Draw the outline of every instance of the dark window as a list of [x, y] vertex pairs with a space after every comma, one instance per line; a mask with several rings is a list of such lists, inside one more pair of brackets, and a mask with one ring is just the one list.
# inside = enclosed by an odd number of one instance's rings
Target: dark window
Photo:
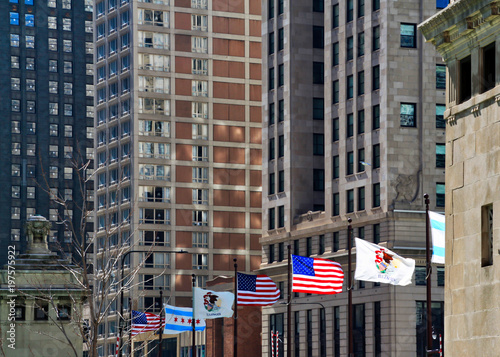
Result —
[[299, 239], [295, 239], [297, 240], [294, 240], [294, 243], [293, 254], [298, 255], [300, 255], [299, 244], [300, 243]]
[[380, 106], [378, 105], [376, 105], [372, 107], [372, 130], [375, 130], [380, 128]]
[[25, 306], [16, 305], [15, 308], [15, 321], [24, 321], [26, 317], [25, 316]]
[[[365, 41], [364, 32], [360, 32], [362, 33], [358, 33], [357, 42], [357, 56], [359, 57], [364, 55], [364, 51]], [[360, 0], [363, 1], [365, 0]]]
[[278, 13], [279, 15], [283, 14], [284, 10], [284, 0], [278, 0]]
[[284, 206], [278, 206], [278, 228], [280, 228], [284, 227], [284, 221], [285, 215]]
[[445, 282], [445, 268], [443, 267], [437, 267], [437, 285], [440, 286], [444, 286]]
[[374, 224], [373, 227], [373, 243], [378, 244], [380, 241], [380, 224]]
[[48, 303], [40, 301], [36, 301], [35, 303], [34, 310], [34, 320], [40, 321], [41, 320], [48, 320]]
[[319, 245], [318, 254], [320, 255], [324, 254], [325, 250], [325, 237], [324, 235], [320, 235], [319, 238]]
[[324, 12], [324, 0], [313, 0], [313, 11], [316, 12]]
[[445, 89], [446, 87], [446, 67], [445, 65], [437, 64], [436, 67], [436, 89]]
[[347, 208], [347, 213], [352, 213], [354, 210], [354, 189], [353, 191], [352, 189], [347, 191], [347, 205], [346, 210]]
[[270, 138], [269, 143], [269, 160], [274, 160], [275, 158], [275, 138]]
[[346, 134], [348, 138], [353, 136], [354, 132], [354, 117], [352, 113], [348, 114], [347, 115], [347, 121], [346, 126], [347, 124], [346, 133]]
[[326, 357], [326, 321], [325, 310], [326, 309], [322, 308], [319, 311], [319, 334], [320, 334], [319, 338], [320, 346], [319, 345], [320, 353], [320, 357]]
[[377, 184], [373, 184], [373, 192], [372, 190], [373, 196], [373, 202], [372, 207], [380, 207], [380, 183], [375, 183]]
[[276, 261], [280, 262], [284, 260], [284, 243], [282, 242], [281, 241], [278, 245], [278, 260]]
[[357, 195], [358, 193], [358, 211], [365, 210], [365, 188], [363, 187], [359, 187], [358, 190]]
[[353, 338], [354, 352], [354, 356], [359, 357], [364, 357], [366, 352], [365, 351], [365, 308], [364, 304], [357, 304], [353, 306]]
[[314, 191], [324, 191], [325, 182], [324, 181], [324, 170], [322, 169], [314, 169], [313, 172], [313, 187]]
[[278, 192], [284, 192], [285, 179], [284, 170], [280, 170], [278, 174]]
[[278, 86], [280, 86], [280, 87], [284, 85], [284, 64], [280, 64], [278, 67]]
[[374, 66], [372, 70], [372, 90], [374, 91], [380, 89], [380, 69], [379, 65], [375, 66]]
[[273, 263], [275, 260], [275, 248], [274, 244], [270, 244], [272, 245], [269, 245], [269, 256], [268, 263]]
[[446, 8], [449, 3], [449, 0], [436, 0], [436, 8], [438, 9], [442, 9]]
[[346, 60], [349, 61], [353, 59], [353, 52], [354, 46], [353, 37], [351, 36], [352, 37], [348, 37], [346, 43]]
[[426, 271], [426, 267], [424, 266], [418, 266], [416, 267], [415, 268], [415, 284], [418, 286], [425, 286], [426, 284], [426, 275], [427, 277]]
[[365, 171], [365, 164], [366, 166], [365, 159], [365, 150], [364, 148], [360, 148], [359, 150], [358, 148], [357, 165], [357, 172], [361, 172]]
[[279, 100], [278, 105], [278, 122], [283, 122], [284, 120], [284, 100]]
[[357, 14], [358, 18], [361, 17], [363, 17], [365, 14], [365, 0], [358, 0], [357, 4], [358, 6], [357, 10]]
[[311, 237], [307, 237], [306, 240], [306, 256], [308, 256], [308, 257], [312, 255], [312, 239]]
[[445, 207], [445, 184], [443, 183], [436, 183], [436, 206], [439, 207]]
[[436, 167], [439, 168], [444, 168], [445, 166], [445, 144], [436, 144]]
[[360, 110], [358, 111], [357, 120], [357, 134], [363, 134], [365, 131], [365, 114], [364, 110]]
[[270, 19], [274, 18], [275, 7], [274, 2], [276, 0], [269, 0], [268, 7], [268, 18]]
[[374, 11], [378, 11], [380, 8], [380, 0], [373, 0], [372, 5], [373, 12]]
[[332, 174], [332, 176], [333, 179], [338, 179], [339, 177], [339, 156], [337, 155], [335, 156], [333, 156]]
[[360, 71], [359, 73], [358, 71], [357, 84], [357, 95], [359, 96], [364, 95], [365, 91], [365, 80], [364, 71]]
[[333, 212], [333, 216], [338, 216], [340, 213], [340, 206], [339, 193], [334, 193], [332, 199]]
[[340, 237], [340, 233], [338, 232], [333, 232], [333, 237], [332, 252], [335, 252], [339, 250]]
[[416, 127], [416, 104], [414, 103], [401, 103], [400, 106], [400, 125], [403, 127]]
[[336, 42], [332, 44], [332, 66], [337, 66], [339, 63], [339, 44], [340, 43]]
[[268, 194], [270, 195], [275, 194], [275, 173], [270, 173], [269, 176], [269, 181]]
[[300, 317], [299, 319], [300, 312], [295, 310], [294, 315], [294, 333], [295, 331], [294, 338], [294, 356], [296, 357], [300, 357], [300, 326], [301, 328], [300, 321]]
[[414, 24], [409, 24], [401, 23], [400, 26], [400, 46], [406, 48], [416, 48], [417, 45], [416, 40], [416, 25]]
[[324, 135], [322, 134], [313, 134], [313, 155], [324, 155]]
[[444, 113], [446, 109], [446, 106], [442, 104], [436, 104], [436, 128], [446, 128], [446, 122], [444, 119]]
[[270, 55], [274, 53], [275, 47], [275, 39], [274, 32], [272, 32], [269, 34], [268, 43], [268, 54]]
[[279, 28], [278, 31], [278, 51], [280, 51], [284, 49], [284, 30], [283, 28]]
[[372, 148], [372, 165], [374, 169], [379, 168], [380, 166], [380, 144], [374, 144]]
[[269, 211], [269, 226], [268, 224], [269, 230], [274, 230], [275, 228], [275, 208], [270, 208]]
[[[284, 313], [274, 314], [269, 315], [269, 330], [279, 335], [277, 340], [275, 336], [272, 340], [275, 344], [273, 347], [272, 344], [270, 350], [274, 347], [274, 351], [273, 355], [277, 357], [284, 357], [284, 346], [283, 341], [285, 340], [284, 335], [284, 316]], [[271, 345], [271, 338], [269, 342]], [[276, 347], [276, 342], [278, 343]]]
[[321, 26], [313, 26], [313, 48], [324, 48], [324, 28]]
[[278, 288], [280, 292], [279, 300], [280, 299], [284, 299], [285, 286], [283, 281], [279, 282], [278, 283]]
[[380, 302], [374, 302], [374, 312], [373, 310], [374, 318], [373, 316], [374, 322], [374, 328], [373, 326], [374, 334], [374, 356], [377, 357], [381, 357], [381, 327], [382, 329], [381, 322], [381, 307]]
[[347, 153], [346, 162], [346, 174], [348, 175], [352, 175], [354, 172], [354, 155], [352, 151], [351, 151]]
[[339, 4], [336, 4], [332, 6], [332, 28], [337, 28], [339, 25]]
[[484, 92], [495, 87], [495, 78], [496, 74], [495, 69], [496, 58], [495, 53], [496, 53], [495, 42], [494, 42], [487, 46], [482, 49], [482, 75], [481, 92]]
[[340, 336], [340, 309], [339, 305], [334, 307], [333, 320], [333, 327], [334, 349], [334, 356], [336, 357], [340, 357], [340, 343], [341, 345]]
[[[365, 238], [365, 228], [363, 227], [358, 227], [358, 230], [357, 237], [364, 240]], [[352, 246], [354, 246], [354, 241], [353, 239]]]
[[334, 142], [339, 140], [339, 118], [334, 118], [332, 121], [332, 141]]
[[347, 0], [346, 11], [346, 22], [354, 21], [353, 20], [353, 14], [354, 0]]
[[280, 158], [284, 156], [284, 146], [285, 148], [284, 141], [284, 135], [280, 135], [279, 137], [278, 150], [278, 158]]
[[482, 206], [481, 211], [481, 267], [489, 266], [493, 264], [493, 204]]
[[274, 67], [269, 69], [269, 73], [268, 84], [269, 90], [273, 90], [275, 87], [275, 83], [274, 85], [275, 79], [275, 72]]
[[58, 305], [57, 308], [57, 312], [58, 320], [69, 320], [71, 317], [71, 305], [69, 304], [64, 304], [62, 305]]
[[312, 310], [307, 310], [306, 313], [306, 323], [307, 343], [307, 354], [308, 356], [312, 356], [313, 346], [313, 338], [312, 317]]
[[340, 81], [336, 80], [332, 82], [332, 103], [335, 104], [339, 103], [339, 82]]
[[[374, 28], [373, 26], [373, 32], [372, 47], [373, 51], [376, 51], [380, 49], [380, 28], [379, 26], [375, 26]], [[378, 1], [380, 0], [376, 0]]]
[[323, 120], [324, 118], [324, 99], [322, 98], [313, 98], [313, 119], [316, 120]]
[[348, 77], [347, 75], [347, 84], [346, 82], [347, 90], [346, 88], [347, 94], [347, 99], [351, 99], [353, 98], [354, 86], [354, 82], [353, 75], [349, 75]]
[[324, 82], [324, 63], [322, 62], [313, 62], [313, 84], [323, 84]]
[[270, 103], [269, 106], [269, 125], [273, 125], [275, 122], [275, 105], [274, 103]]

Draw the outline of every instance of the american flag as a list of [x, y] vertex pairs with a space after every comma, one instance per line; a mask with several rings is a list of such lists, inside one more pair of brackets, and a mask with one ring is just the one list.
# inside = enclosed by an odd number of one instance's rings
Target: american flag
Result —
[[237, 303], [240, 305], [264, 306], [273, 305], [279, 298], [280, 292], [275, 283], [267, 275], [249, 275], [241, 273], [237, 273], [237, 282], [238, 298]]
[[[160, 316], [155, 314], [149, 313], [138, 312], [133, 310], [132, 313], [131, 335], [134, 336], [141, 333], [151, 331], [157, 331], [160, 327]], [[163, 320], [163, 324], [164, 326], [164, 317]]]
[[344, 275], [343, 271], [339, 263], [324, 259], [304, 257], [300, 256], [292, 255], [293, 278], [292, 279], [292, 290], [295, 292], [322, 294], [332, 294], [341, 293]]

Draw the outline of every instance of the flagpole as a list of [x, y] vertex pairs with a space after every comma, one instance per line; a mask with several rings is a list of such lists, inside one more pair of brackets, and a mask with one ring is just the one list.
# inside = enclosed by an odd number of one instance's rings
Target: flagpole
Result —
[[351, 279], [352, 261], [352, 228], [351, 223], [353, 219], [349, 218], [347, 219], [348, 223], [348, 279], [347, 283], [348, 287], [348, 356], [351, 357], [353, 356], [353, 320], [352, 297], [352, 283]]
[[161, 307], [160, 313], [160, 317], [159, 342], [158, 357], [161, 357], [162, 355], [162, 337], [163, 333], [162, 324], [162, 312], [164, 312], [163, 303], [163, 291], [161, 287], [160, 288], [160, 309]]
[[194, 292], [196, 276], [195, 274], [192, 274], [192, 294], [193, 308], [192, 327], [192, 357], [195, 357], [196, 355], [196, 345], [195, 326], [195, 299]]
[[288, 244], [288, 291], [287, 314], [287, 357], [291, 357], [292, 350], [291, 345], [291, 316], [292, 288], [292, 259], [291, 246], [292, 245]]
[[234, 323], [233, 340], [233, 357], [237, 357], [238, 351], [237, 345], [238, 331], [238, 291], [237, 286], [238, 288], [237, 279], [237, 259], [235, 258], [233, 259], [234, 263], [234, 270], [235, 274], [234, 279], [235, 301]]
[[132, 335], [131, 321], [132, 323], [131, 317], [132, 305], [132, 301], [131, 297], [128, 298], [129, 306], [128, 304], [130, 313], [129, 314], [130, 318], [129, 323], [129, 356], [132, 357], [133, 357], [134, 352], [133, 354]]
[[426, 273], [427, 307], [427, 355], [433, 350], [432, 331], [432, 316], [431, 283], [431, 275], [432, 271], [430, 253], [430, 241], [429, 228], [430, 224], [429, 219], [429, 202], [430, 204], [429, 195], [425, 192], [424, 196], [426, 208]]

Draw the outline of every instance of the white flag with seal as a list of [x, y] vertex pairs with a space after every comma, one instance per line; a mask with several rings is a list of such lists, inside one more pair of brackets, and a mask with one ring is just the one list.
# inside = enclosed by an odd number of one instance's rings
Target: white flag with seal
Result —
[[194, 288], [194, 301], [193, 305], [195, 318], [207, 319], [211, 319], [225, 317], [232, 317], [233, 313], [232, 309], [235, 296], [230, 292], [219, 292], [198, 288]]
[[415, 260], [402, 257], [388, 249], [355, 237], [356, 255], [356, 267], [354, 279], [359, 280], [385, 283], [404, 286], [411, 284], [413, 275], [415, 268]]
[[432, 242], [432, 263], [445, 264], [445, 216], [441, 214], [435, 212], [429, 211], [429, 219], [431, 228]]

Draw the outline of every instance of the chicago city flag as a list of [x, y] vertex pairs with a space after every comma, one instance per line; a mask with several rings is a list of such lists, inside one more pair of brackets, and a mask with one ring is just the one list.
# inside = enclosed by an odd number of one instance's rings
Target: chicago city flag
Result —
[[232, 307], [234, 300], [234, 294], [230, 292], [219, 292], [208, 290], [204, 290], [200, 288], [194, 288], [194, 295], [193, 299], [194, 301], [193, 305], [195, 318], [207, 319], [211, 319], [225, 317], [232, 317], [233, 313]]
[[[177, 334], [186, 331], [192, 331], [192, 321], [193, 317], [192, 308], [184, 308], [168, 305], [164, 305], [165, 313], [165, 323], [164, 334]], [[206, 328], [205, 320], [200, 318], [196, 318], [195, 323], [195, 331], [202, 331]]]
[[441, 214], [435, 212], [429, 211], [429, 217], [431, 229], [432, 241], [432, 263], [445, 264], [445, 216]]
[[386, 283], [403, 286], [411, 284], [411, 280], [415, 267], [415, 260], [401, 257], [388, 249], [355, 237], [356, 255], [356, 267], [354, 280], [359, 280]]

